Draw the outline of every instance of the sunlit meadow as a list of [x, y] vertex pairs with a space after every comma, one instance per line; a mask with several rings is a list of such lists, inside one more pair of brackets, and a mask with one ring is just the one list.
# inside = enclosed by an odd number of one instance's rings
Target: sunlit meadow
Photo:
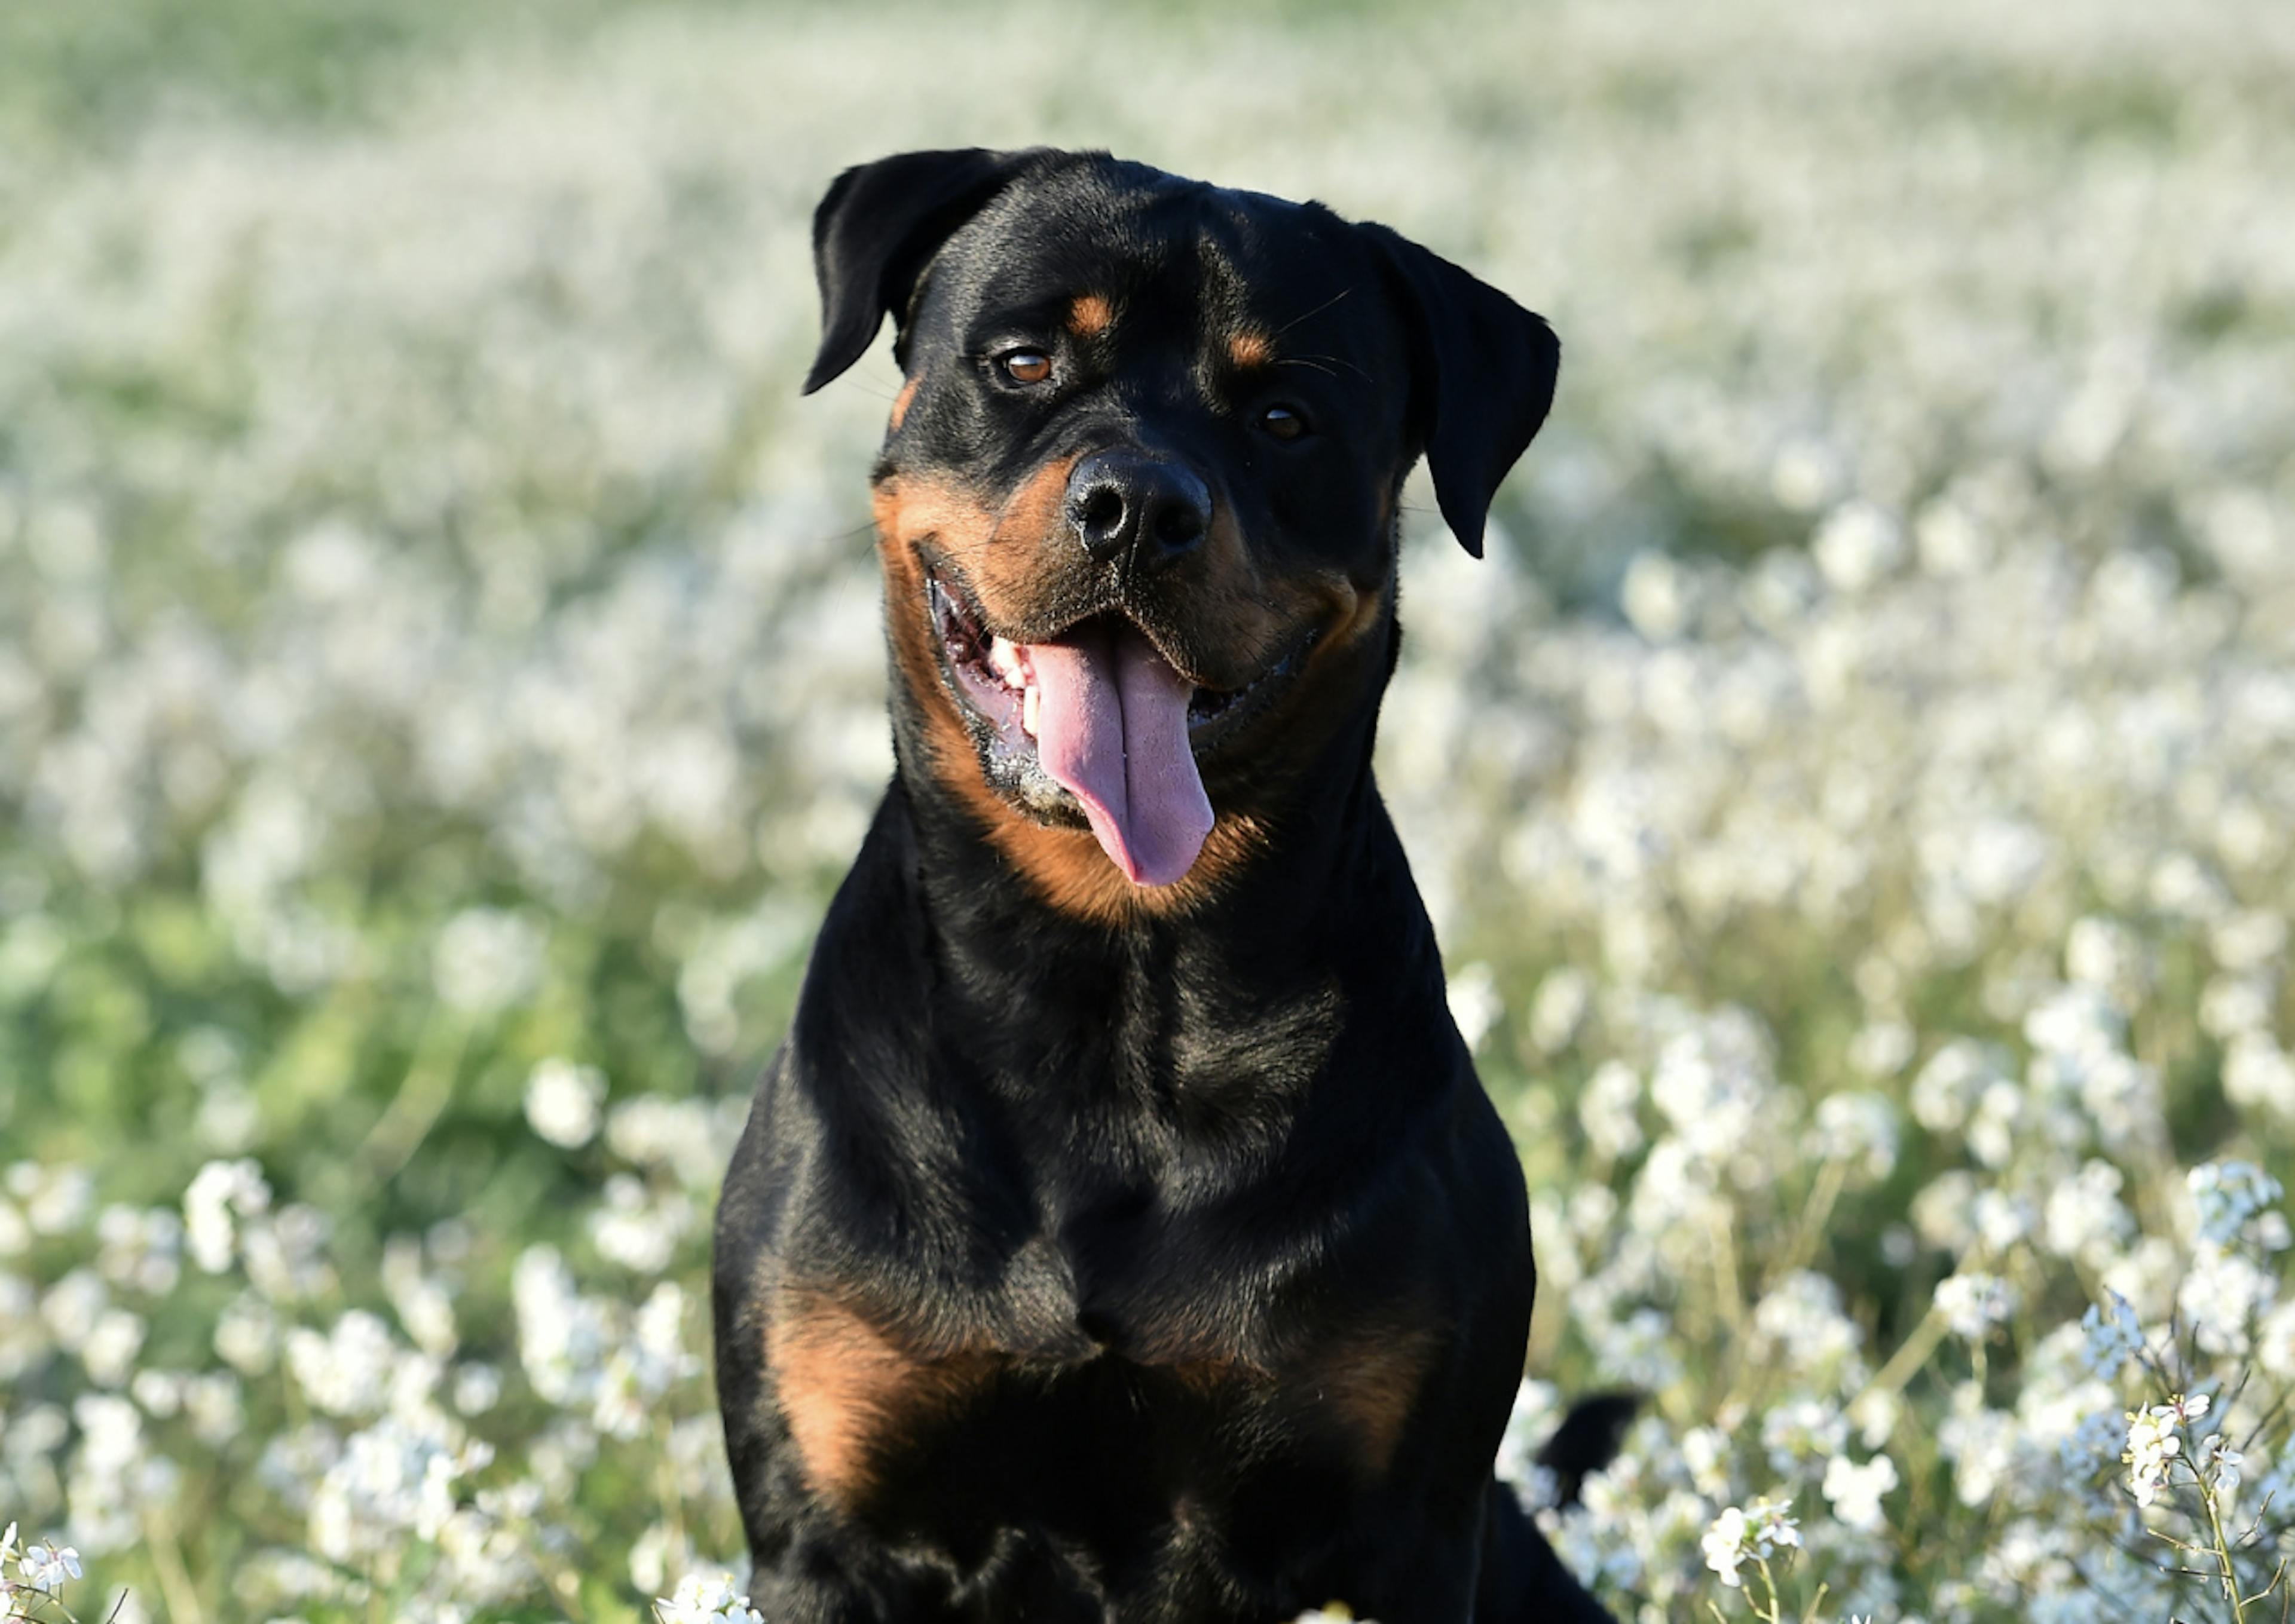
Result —
[[748, 1619], [706, 1357], [706, 1220], [749, 1083], [789, 1011], [810, 933], [889, 767], [863, 476], [895, 377], [883, 353], [820, 398], [795, 395], [814, 333], [805, 221], [837, 167], [911, 144], [1087, 143], [1393, 223], [1546, 311], [1566, 342], [1560, 409], [1501, 502], [1491, 559], [1466, 560], [1418, 497], [1381, 771], [1451, 959], [1456, 1010], [1523, 1152], [1542, 1275], [1532, 1361], [1500, 1467], [1541, 1508], [1534, 1449], [1572, 1393], [1629, 1385], [1648, 1395], [1620, 1461], [1547, 1523], [1569, 1559], [1629, 1619], [2282, 1620], [2295, 1546], [2295, 1315], [2283, 1181], [2295, 1178], [2295, 14], [2284, 6], [1678, 6], [1589, 0], [1500, 10], [853, 11], [111, 4], [11, 8], [0, 40], [0, 1617], [137, 1621]]

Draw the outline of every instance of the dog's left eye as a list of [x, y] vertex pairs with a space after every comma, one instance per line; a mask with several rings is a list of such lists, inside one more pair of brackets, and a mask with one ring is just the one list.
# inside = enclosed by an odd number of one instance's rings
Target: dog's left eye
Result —
[[1259, 426], [1263, 431], [1279, 441], [1295, 441], [1306, 433], [1308, 427], [1304, 415], [1294, 407], [1278, 404], [1268, 407], [1260, 416]]
[[1042, 383], [1051, 375], [1052, 364], [1050, 357], [1043, 352], [1029, 349], [1016, 349], [998, 356], [998, 364], [1011, 380], [1023, 384]]

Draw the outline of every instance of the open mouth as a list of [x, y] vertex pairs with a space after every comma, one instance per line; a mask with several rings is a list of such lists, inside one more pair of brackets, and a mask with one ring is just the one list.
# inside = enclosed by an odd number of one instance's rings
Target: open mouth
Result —
[[[960, 586], [927, 569], [933, 618], [946, 664], [963, 696], [1009, 746], [1033, 747], [1041, 720], [1041, 690], [1034, 673], [1032, 645], [1019, 644], [987, 631], [982, 616]], [[1252, 713], [1301, 666], [1316, 637], [1311, 632], [1248, 683], [1229, 690], [1193, 685], [1185, 711], [1191, 743], [1198, 752], [1229, 729], [1213, 724], [1238, 721]]]
[[1035, 643], [1019, 643], [992, 632], [959, 582], [927, 569], [931, 616], [952, 688], [985, 726], [991, 759], [1033, 802], [1035, 788], [1072, 798], [1109, 857], [1135, 885], [1164, 885], [1186, 874], [1214, 822], [1196, 758], [1259, 712], [1303, 660], [1311, 637], [1244, 687], [1224, 690], [1197, 686], [1180, 672], [1132, 620], [1116, 612], [1093, 616]]

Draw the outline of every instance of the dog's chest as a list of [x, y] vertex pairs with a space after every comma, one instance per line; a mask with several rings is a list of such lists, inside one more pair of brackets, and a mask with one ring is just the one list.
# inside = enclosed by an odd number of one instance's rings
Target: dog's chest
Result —
[[956, 1336], [847, 1293], [784, 1288], [765, 1338], [774, 1391], [798, 1471], [813, 1492], [849, 1517], [960, 1546], [1005, 1527], [1034, 1523], [1091, 1540], [1174, 1538], [1271, 1470], [1364, 1485], [1386, 1473], [1441, 1349], [1433, 1326], [1355, 1317], [1316, 1331], [1294, 1325], [1282, 1335], [1246, 1310], [1188, 1294], [1183, 1282], [1139, 1276], [1080, 1293], [1066, 1260], [1022, 1256], [986, 1322]]

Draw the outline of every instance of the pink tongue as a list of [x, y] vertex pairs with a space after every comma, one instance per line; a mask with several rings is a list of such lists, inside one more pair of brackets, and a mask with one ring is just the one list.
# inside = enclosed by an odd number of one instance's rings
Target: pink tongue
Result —
[[1076, 796], [1103, 850], [1133, 884], [1156, 886], [1178, 881], [1190, 868], [1214, 821], [1188, 738], [1188, 709], [1193, 689], [1126, 621], [1087, 626], [1063, 641], [1029, 645], [1025, 654], [1041, 694], [1037, 732], [1040, 761], [1051, 777]]

